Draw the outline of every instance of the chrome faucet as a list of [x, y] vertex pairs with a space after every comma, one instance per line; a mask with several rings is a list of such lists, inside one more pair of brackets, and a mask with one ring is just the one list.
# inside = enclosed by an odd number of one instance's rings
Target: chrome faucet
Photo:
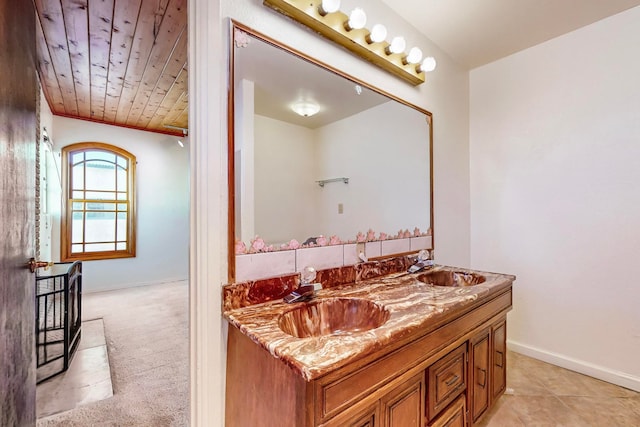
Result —
[[312, 267], [309, 266], [304, 268], [301, 274], [301, 282], [299, 287], [294, 291], [284, 297], [283, 301], [287, 303], [292, 303], [306, 301], [314, 297], [315, 296], [315, 292], [322, 289], [322, 283], [312, 283], [316, 276], [316, 270]]
[[410, 273], [414, 273], [422, 270], [428, 268], [433, 267], [433, 261], [429, 257], [429, 252], [423, 249], [418, 253], [417, 258], [414, 264], [410, 266], [407, 272]]

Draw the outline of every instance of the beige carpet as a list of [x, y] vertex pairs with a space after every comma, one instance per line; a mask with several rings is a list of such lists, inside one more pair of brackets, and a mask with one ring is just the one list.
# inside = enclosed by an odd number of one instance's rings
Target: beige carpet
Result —
[[188, 282], [174, 282], [115, 291], [83, 295], [83, 319], [103, 318], [113, 389], [113, 397], [98, 402], [90, 403], [38, 421], [37, 426], [119, 426], [161, 427], [168, 426], [187, 426], [189, 406], [188, 329]]

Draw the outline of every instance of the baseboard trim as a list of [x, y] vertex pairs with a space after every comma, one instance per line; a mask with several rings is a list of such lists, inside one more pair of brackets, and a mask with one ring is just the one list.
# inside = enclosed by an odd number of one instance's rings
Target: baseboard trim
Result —
[[112, 286], [106, 287], [100, 287], [102, 286], [88, 288], [83, 286], [83, 294], [96, 293], [112, 291], [146, 286], [155, 285], [178, 282], [186, 282], [189, 280], [186, 278], [170, 278], [166, 279], [161, 279], [153, 281], [143, 282], [125, 283], [117, 284]]
[[626, 373], [614, 370], [587, 362], [537, 348], [514, 341], [508, 339], [507, 344], [509, 349], [521, 354], [564, 368], [633, 390], [640, 392], [640, 378]]

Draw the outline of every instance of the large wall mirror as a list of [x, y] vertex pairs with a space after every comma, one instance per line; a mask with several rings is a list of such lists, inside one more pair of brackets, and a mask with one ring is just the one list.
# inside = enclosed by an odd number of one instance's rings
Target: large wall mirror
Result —
[[236, 254], [295, 249], [296, 244], [309, 246], [337, 244], [356, 241], [393, 239], [408, 231], [412, 236], [431, 235], [433, 222], [432, 149], [432, 120], [431, 113], [381, 91], [281, 44], [236, 22], [232, 22], [230, 62], [229, 125], [229, 279], [234, 282], [236, 275]]

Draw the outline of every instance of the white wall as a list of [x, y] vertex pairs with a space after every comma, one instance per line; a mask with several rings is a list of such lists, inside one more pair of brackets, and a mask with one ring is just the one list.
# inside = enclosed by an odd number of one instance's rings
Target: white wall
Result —
[[322, 229], [318, 227], [317, 202], [317, 193], [319, 188], [315, 182], [317, 175], [317, 163], [314, 154], [314, 131], [305, 127], [291, 124], [255, 114], [254, 122], [255, 128], [255, 156], [254, 160], [255, 170], [254, 194], [255, 200], [255, 231], [268, 242], [280, 244], [295, 238], [301, 243], [308, 237], [321, 234]]
[[[434, 123], [434, 157], [435, 257], [437, 262], [467, 267], [470, 261], [469, 169], [468, 124], [468, 72], [453, 61], [433, 43], [402, 19], [386, 5], [378, 0], [367, 0], [366, 10], [369, 22], [383, 22], [391, 34], [403, 34], [407, 40], [408, 45], [419, 45], [425, 54], [436, 57], [438, 64], [436, 71], [428, 74], [426, 83], [415, 87], [362, 59], [263, 5], [261, 0], [223, 0], [221, 4], [222, 30], [227, 36], [229, 23], [226, 18], [232, 18], [321, 61], [338, 68], [385, 91], [404, 99], [433, 113]], [[340, 9], [349, 11], [359, 4], [356, 0], [344, 0]]]
[[[251, 120], [255, 122], [255, 231], [269, 243], [284, 243], [295, 237], [302, 244], [308, 237], [322, 235], [328, 236], [336, 235], [344, 241], [355, 239], [358, 231], [366, 233], [369, 228], [392, 236], [402, 229], [419, 227], [425, 233], [429, 227], [429, 154], [426, 142], [430, 131], [424, 114], [394, 101], [390, 101], [365, 111], [316, 129], [310, 129], [257, 115]], [[316, 180], [349, 177], [349, 183], [336, 182], [320, 187]], [[372, 122], [384, 124], [390, 121], [393, 125], [371, 126]], [[343, 213], [338, 212], [339, 203], [343, 208]]]
[[[189, 227], [189, 178], [188, 149], [178, 147], [176, 137], [54, 116], [54, 139], [56, 155], [59, 159], [61, 147], [78, 142], [104, 142], [123, 148], [136, 156], [137, 236], [136, 257], [112, 260], [83, 261], [83, 285], [85, 292], [99, 291], [162, 282], [186, 280], [188, 275]], [[60, 208], [53, 219], [54, 229], [52, 244], [54, 260], [60, 260]]]
[[[384, 232], [391, 236], [403, 229], [418, 227], [425, 233], [430, 225], [429, 175], [428, 126], [424, 114], [394, 101], [390, 101], [316, 130], [317, 157], [320, 167], [318, 178], [349, 177], [348, 186], [340, 182], [315, 187], [321, 202], [319, 208], [321, 225], [325, 235], [336, 234], [344, 240], [355, 240], [357, 230], [366, 233], [370, 227], [377, 233]], [[343, 214], [338, 213], [338, 204], [343, 204]]]
[[255, 135], [254, 122], [255, 118], [254, 109], [254, 82], [245, 79], [236, 82], [235, 90], [234, 139], [235, 209], [235, 236], [239, 236], [240, 240], [248, 243], [255, 236], [255, 178], [254, 174], [255, 168], [254, 161]]
[[640, 74], [640, 6], [472, 71], [471, 76], [471, 231], [472, 265], [477, 268], [516, 274], [514, 309], [509, 317], [509, 337], [512, 348], [640, 391], [640, 293], [636, 272], [640, 253]]

